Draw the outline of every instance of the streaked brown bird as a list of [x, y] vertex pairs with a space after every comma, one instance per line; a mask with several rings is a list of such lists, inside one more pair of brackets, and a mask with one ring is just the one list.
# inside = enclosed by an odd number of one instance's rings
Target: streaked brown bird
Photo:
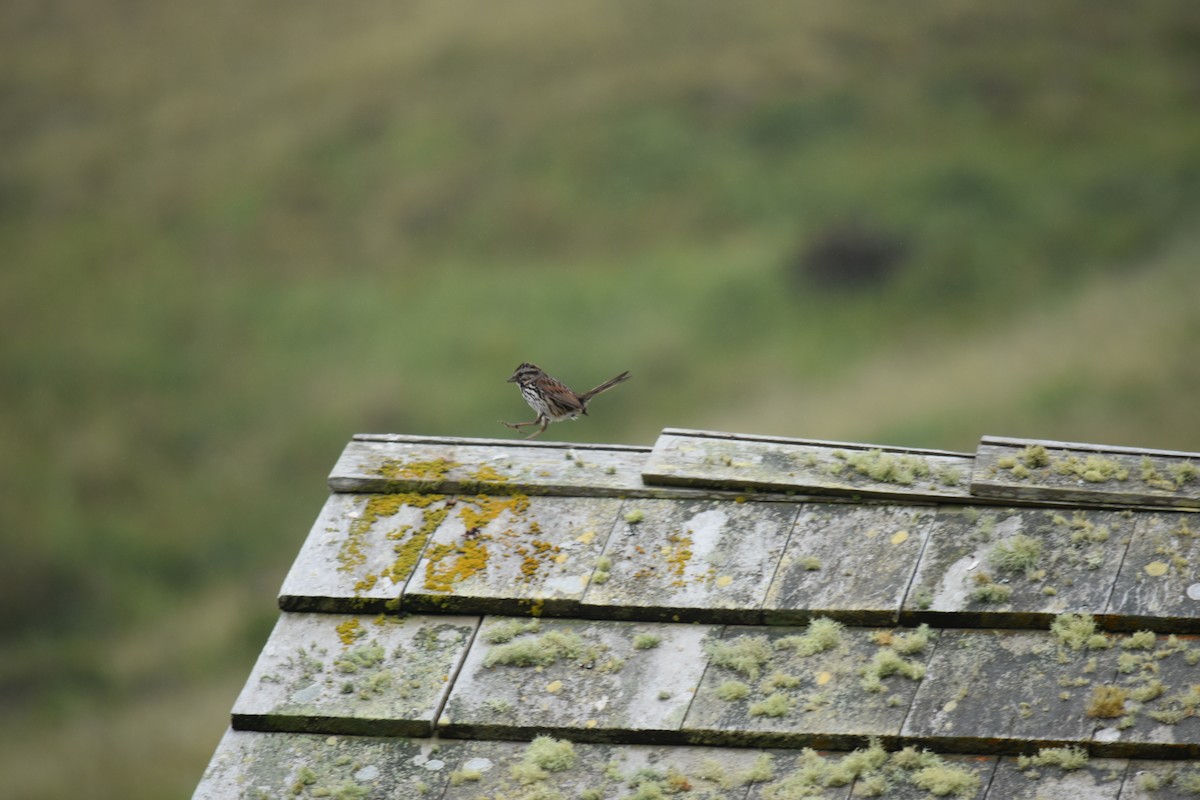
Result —
[[517, 383], [523, 397], [529, 406], [536, 412], [537, 416], [533, 421], [516, 423], [500, 422], [514, 430], [533, 425], [541, 425], [537, 430], [525, 438], [531, 439], [541, 434], [551, 422], [575, 419], [582, 415], [587, 415], [587, 407], [592, 398], [628, 379], [630, 375], [628, 370], [582, 394], [578, 394], [536, 366], [527, 362], [519, 365], [507, 382]]

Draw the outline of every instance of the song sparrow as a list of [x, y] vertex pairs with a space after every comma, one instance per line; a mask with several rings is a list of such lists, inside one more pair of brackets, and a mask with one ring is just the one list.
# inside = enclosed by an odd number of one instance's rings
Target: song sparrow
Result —
[[531, 363], [522, 363], [508, 380], [517, 384], [526, 403], [538, 414], [534, 421], [515, 423], [500, 421], [505, 425], [516, 430], [526, 426], [540, 424], [538, 430], [524, 438], [531, 439], [541, 434], [551, 422], [577, 418], [581, 415], [587, 415], [587, 406], [592, 398], [626, 380], [631, 376], [628, 370], [582, 394], [578, 394]]

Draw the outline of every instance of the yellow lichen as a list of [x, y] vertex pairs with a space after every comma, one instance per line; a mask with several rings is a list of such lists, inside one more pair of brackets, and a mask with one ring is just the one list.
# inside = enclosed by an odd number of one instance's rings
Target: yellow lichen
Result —
[[[362, 550], [363, 539], [378, 520], [394, 516], [406, 507], [426, 508], [432, 504], [443, 499], [443, 495], [412, 493], [392, 494], [371, 495], [365, 504], [360, 516], [351, 523], [338, 553], [339, 571], [348, 572], [366, 563], [366, 555]], [[370, 578], [364, 577], [364, 582]]]
[[424, 587], [429, 590], [444, 593], [452, 592], [456, 584], [466, 580], [486, 567], [488, 559], [488, 550], [485, 543], [475, 538], [454, 544], [434, 544], [428, 549], [425, 571]]
[[668, 564], [668, 570], [676, 576], [671, 585], [681, 587], [685, 585], [684, 575], [693, 555], [692, 546], [693, 542], [690, 536], [678, 534], [670, 534], [668, 538], [669, 545], [662, 548]]
[[509, 481], [508, 477], [502, 475], [490, 466], [484, 465], [469, 475], [471, 480], [482, 483], [503, 483]]
[[337, 633], [344, 646], [348, 646], [352, 644], [358, 639], [365, 635], [366, 631], [362, 628], [361, 624], [357, 618], [350, 618], [336, 626]]
[[530, 543], [530, 549], [520, 545], [516, 551], [519, 555], [524, 556], [521, 569], [525, 582], [532, 581], [541, 565], [548, 560], [553, 560], [556, 555], [560, 553], [561, 548], [553, 543], [537, 539], [533, 539]]
[[396, 559], [382, 574], [390, 579], [394, 585], [407, 580], [434, 532], [448, 514], [449, 509], [443, 506], [435, 508], [425, 506], [422, 525], [413, 533], [409, 525], [388, 534], [388, 538], [397, 541], [393, 548]]
[[518, 494], [509, 496], [497, 496], [479, 495], [469, 498], [464, 498], [464, 502], [459, 514], [468, 531], [481, 529], [496, 519], [506, 510], [515, 516], [522, 514], [528, 510], [529, 500], [527, 496]]
[[354, 584], [354, 589], [356, 596], [372, 590], [376, 584], [379, 576], [373, 573], [369, 573]]
[[444, 480], [447, 472], [461, 464], [445, 458], [439, 458], [428, 461], [402, 462], [395, 459], [386, 459], [377, 467], [369, 470], [373, 474], [391, 481], [418, 481], [439, 482]]

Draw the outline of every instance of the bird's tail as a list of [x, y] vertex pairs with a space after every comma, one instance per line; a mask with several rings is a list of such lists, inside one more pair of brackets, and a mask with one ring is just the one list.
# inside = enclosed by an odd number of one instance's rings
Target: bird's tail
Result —
[[615, 377], [599, 385], [580, 396], [581, 401], [586, 404], [591, 399], [597, 395], [612, 388], [630, 378], [630, 372], [626, 371]]

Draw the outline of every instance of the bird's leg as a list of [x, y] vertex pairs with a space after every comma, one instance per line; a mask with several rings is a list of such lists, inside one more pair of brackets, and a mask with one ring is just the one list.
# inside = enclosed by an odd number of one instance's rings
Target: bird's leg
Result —
[[516, 423], [512, 423], [501, 420], [500, 423], [514, 430], [519, 430], [523, 427], [538, 424], [542, 418], [539, 417], [532, 421]]
[[540, 428], [536, 431], [525, 438], [526, 439], [532, 439], [539, 435], [545, 431], [550, 421], [551, 421], [549, 417], [543, 417], [542, 419]]

